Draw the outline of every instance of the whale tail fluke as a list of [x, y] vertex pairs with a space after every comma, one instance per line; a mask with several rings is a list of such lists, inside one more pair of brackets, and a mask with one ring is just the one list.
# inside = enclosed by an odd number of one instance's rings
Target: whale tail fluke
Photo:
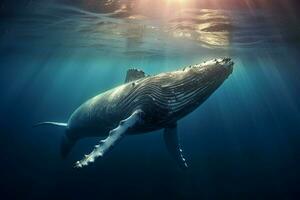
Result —
[[68, 125], [67, 123], [53, 122], [47, 121], [45, 122], [41, 122], [37, 124], [36, 124], [32, 127], [47, 126], [51, 126], [62, 127], [66, 128], [66, 133], [63, 137], [62, 139], [60, 152], [63, 159], [65, 159], [71, 150], [74, 145], [76, 140], [72, 139], [69, 138], [67, 132], [68, 134], [68, 128], [67, 130]]

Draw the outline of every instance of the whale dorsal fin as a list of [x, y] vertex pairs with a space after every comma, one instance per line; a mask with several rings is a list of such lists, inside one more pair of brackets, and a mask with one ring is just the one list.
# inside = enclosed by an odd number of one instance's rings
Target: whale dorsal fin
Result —
[[127, 72], [125, 80], [125, 84], [126, 83], [140, 79], [145, 77], [146, 76], [144, 71], [137, 69], [128, 69]]
[[181, 148], [177, 132], [177, 123], [175, 123], [170, 125], [164, 129], [164, 138], [166, 146], [173, 159], [175, 159], [181, 169], [186, 169], [188, 166], [185, 158], [184, 157], [182, 148]]

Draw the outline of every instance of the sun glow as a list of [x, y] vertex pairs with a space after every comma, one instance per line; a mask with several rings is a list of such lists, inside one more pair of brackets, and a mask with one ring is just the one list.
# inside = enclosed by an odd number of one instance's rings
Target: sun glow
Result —
[[[227, 48], [231, 42], [231, 33], [233, 29], [231, 18], [227, 13], [218, 9], [208, 9], [200, 8], [196, 5], [200, 2], [209, 2], [214, 0], [197, 1], [195, 0], [150, 0], [128, 1], [124, 0], [110, 7], [111, 11], [110, 17], [125, 19], [127, 23], [120, 23], [116, 24], [110, 23], [97, 26], [97, 33], [103, 37], [103, 34], [112, 35], [116, 37], [126, 38], [126, 46], [129, 48], [139, 47], [140, 43], [148, 36], [152, 36], [160, 39], [164, 37], [175, 39], [171, 42], [177, 41], [179, 42], [183, 41], [191, 42], [206, 48]], [[147, 25], [144, 25], [144, 21], [147, 21]]]
[[[165, 0], [165, 2], [166, 6], [170, 6], [181, 7], [187, 7], [185, 6], [191, 5], [189, 4], [193, 1], [191, 0]], [[162, 4], [164, 4], [163, 2]]]
[[183, 3], [181, 4], [186, 3], [190, 0], [164, 0], [168, 3]]

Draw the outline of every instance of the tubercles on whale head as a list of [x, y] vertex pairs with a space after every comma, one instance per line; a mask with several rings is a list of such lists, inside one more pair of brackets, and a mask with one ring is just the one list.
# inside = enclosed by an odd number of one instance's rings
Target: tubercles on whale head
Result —
[[227, 57], [228, 58], [218, 59], [218, 61], [219, 65], [224, 66], [222, 67], [226, 68], [231, 74], [233, 70], [234, 61], [233, 63], [232, 59]]
[[203, 62], [203, 63], [192, 66], [192, 68], [196, 68], [200, 70], [200, 71], [204, 70], [213, 71], [217, 71], [219, 72], [214, 72], [215, 76], [216, 75], [220, 72], [224, 73], [226, 75], [230, 75], [233, 71], [233, 67], [234, 63], [231, 58], [225, 57], [227, 58], [222, 58], [214, 59]]
[[226, 58], [213, 59], [208, 61], [206, 61], [203, 63], [197, 66], [200, 67], [209, 67], [220, 66], [230, 70], [232, 70], [234, 63], [231, 58], [226, 57]]

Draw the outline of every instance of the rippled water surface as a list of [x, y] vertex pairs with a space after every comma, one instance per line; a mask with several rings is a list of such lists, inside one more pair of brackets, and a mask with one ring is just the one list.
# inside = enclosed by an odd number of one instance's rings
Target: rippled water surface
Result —
[[[201, 4], [184, 4], [183, 0], [163, 1], [68, 0], [60, 1], [24, 1], [15, 4], [6, 2], [0, 5], [0, 110], [1, 126], [0, 141], [2, 153], [1, 176], [1, 194], [9, 198], [28, 199], [212, 199], [295, 199], [299, 189], [300, 101], [299, 56], [300, 24], [292, 6], [268, 9], [264, 6], [248, 3], [246, 7], [205, 6]], [[190, 168], [185, 172], [180, 170], [167, 153], [160, 131], [147, 134], [127, 137], [108, 155], [91, 166], [79, 171], [72, 168], [74, 162], [90, 151], [99, 138], [89, 138], [79, 142], [66, 160], [60, 159], [59, 150], [63, 130], [55, 128], [34, 129], [30, 127], [37, 122], [50, 120], [66, 122], [72, 112], [83, 102], [99, 93], [123, 83], [128, 68], [140, 68], [150, 75], [173, 70], [217, 57], [231, 57], [235, 63], [233, 74], [224, 83], [203, 105], [178, 123], [180, 137]]]

